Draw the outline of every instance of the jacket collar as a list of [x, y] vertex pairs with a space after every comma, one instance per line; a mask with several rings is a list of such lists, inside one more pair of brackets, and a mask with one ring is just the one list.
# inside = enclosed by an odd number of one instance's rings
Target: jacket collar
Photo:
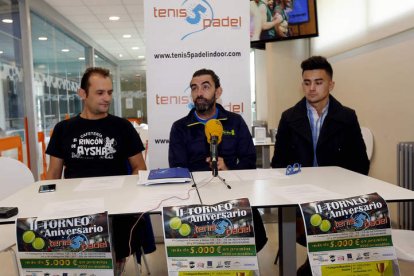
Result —
[[[327, 140], [340, 129], [346, 119], [340, 111], [343, 107], [341, 103], [335, 99], [332, 95], [329, 95], [329, 106], [328, 113], [324, 121], [320, 134], [318, 141], [318, 144], [322, 143]], [[307, 114], [306, 103], [306, 99], [304, 96], [292, 109], [291, 117], [287, 119], [289, 123], [293, 129], [297, 134], [301, 136], [310, 143], [312, 143], [312, 136], [309, 121]]]
[[[197, 125], [204, 125], [196, 119], [195, 114], [195, 108], [192, 108], [186, 117], [186, 125], [189, 127]], [[223, 106], [217, 103], [216, 102], [216, 107], [218, 110], [218, 115], [217, 119], [221, 121], [227, 120], [229, 112], [226, 110], [225, 110]]]

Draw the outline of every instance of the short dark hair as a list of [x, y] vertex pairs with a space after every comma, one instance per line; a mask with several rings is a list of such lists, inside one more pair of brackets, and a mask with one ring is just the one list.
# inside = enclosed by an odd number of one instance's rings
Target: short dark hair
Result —
[[110, 72], [108, 69], [99, 67], [89, 67], [91, 68], [87, 68], [82, 77], [80, 87], [88, 93], [89, 85], [90, 87], [89, 79], [92, 75], [96, 74], [106, 78], [106, 77], [110, 77]]
[[219, 88], [221, 86], [220, 83], [220, 79], [215, 73], [213, 70], [203, 68], [203, 69], [198, 70], [194, 73], [192, 77], [197, 77], [203, 75], [210, 75], [212, 78], [214, 82], [215, 86], [215, 88]]
[[325, 57], [319, 56], [313, 56], [301, 62], [302, 73], [307, 70], [312, 70], [321, 69], [326, 71], [326, 72], [330, 77], [332, 80], [333, 74], [333, 70], [331, 65], [327, 60]]

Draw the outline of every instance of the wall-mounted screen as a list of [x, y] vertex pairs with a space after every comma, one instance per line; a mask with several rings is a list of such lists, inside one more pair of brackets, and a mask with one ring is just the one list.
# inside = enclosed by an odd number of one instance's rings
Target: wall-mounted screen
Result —
[[318, 30], [316, 6], [316, 0], [250, 0], [250, 40], [253, 47], [262, 45], [267, 42], [286, 40], [318, 36]]

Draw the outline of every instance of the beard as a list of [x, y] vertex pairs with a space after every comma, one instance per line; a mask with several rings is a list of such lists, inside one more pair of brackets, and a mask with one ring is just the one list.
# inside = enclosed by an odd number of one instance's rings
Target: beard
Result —
[[200, 96], [196, 98], [194, 102], [197, 113], [202, 115], [203, 114], [207, 114], [212, 111], [216, 101], [215, 96], [214, 95], [211, 99], [207, 99], [201, 96]]

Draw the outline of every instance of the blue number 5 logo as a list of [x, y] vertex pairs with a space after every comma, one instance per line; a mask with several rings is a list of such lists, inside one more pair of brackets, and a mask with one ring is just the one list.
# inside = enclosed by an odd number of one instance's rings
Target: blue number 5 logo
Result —
[[[187, 16], [185, 20], [186, 20], [186, 22], [194, 26], [193, 28], [192, 26], [193, 31], [191, 31], [182, 37], [181, 40], [183, 40], [187, 37], [195, 33], [197, 33], [205, 30], [205, 27], [201, 23], [203, 19], [204, 18], [208, 18], [206, 17], [213, 19], [214, 17], [214, 13], [212, 8], [210, 4], [205, 0], [193, 1], [189, 1], [185, 0], [182, 5], [190, 6], [189, 2], [191, 2], [195, 4], [194, 2], [198, 2], [199, 3], [194, 6], [194, 8], [188, 7], [190, 8], [192, 13], [193, 13], [193, 16]], [[196, 28], [199, 30], [194, 30]], [[199, 26], [202, 28], [198, 29], [200, 27]]]
[[189, 15], [186, 19], [187, 22], [191, 24], [198, 24], [200, 22], [201, 16], [200, 14], [203, 13], [204, 15], [207, 9], [203, 6], [204, 5], [199, 4], [191, 11], [194, 13], [194, 17], [189, 17]]

